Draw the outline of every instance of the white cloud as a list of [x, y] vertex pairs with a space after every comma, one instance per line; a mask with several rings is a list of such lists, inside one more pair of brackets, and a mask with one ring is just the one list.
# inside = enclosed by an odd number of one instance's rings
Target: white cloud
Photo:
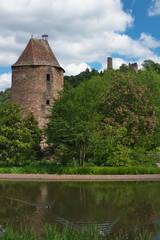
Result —
[[106, 45], [108, 46], [108, 50], [109, 52], [118, 54], [133, 58], [140, 58], [144, 56], [149, 55], [152, 53], [150, 49], [144, 46], [143, 45], [140, 40], [134, 40], [127, 35], [123, 34], [115, 33], [114, 32], [110, 33], [107, 32], [105, 37], [106, 39]]
[[[120, 58], [113, 58], [112, 61], [113, 69], [117, 69], [123, 64], [124, 64], [128, 65], [128, 61], [127, 63], [124, 59]], [[100, 71], [104, 71], [102, 70], [107, 69], [107, 61], [102, 64], [102, 69], [100, 69]]]
[[[25, 47], [32, 34], [34, 38], [40, 38], [42, 34], [49, 34], [49, 42], [59, 62], [63, 64], [67, 74], [77, 74], [89, 65], [85, 63], [94, 62], [99, 62], [106, 67], [106, 60], [108, 56], [119, 55], [120, 57], [114, 60], [114, 67], [121, 65], [123, 58], [147, 59], [156, 57], [153, 51], [153, 48], [159, 47], [159, 42], [151, 36], [144, 33], [142, 33], [139, 39], [133, 39], [125, 33], [128, 28], [133, 26], [134, 22], [134, 19], [130, 12], [125, 12], [123, 8], [122, 0], [67, 0], [0, 0], [0, 30], [1, 34], [0, 39], [0, 66], [8, 66], [14, 64], [17, 59]], [[154, 6], [158, 7], [160, 0], [158, 0], [153, 2]], [[134, 0], [132, 2], [134, 5]]]
[[[4, 55], [4, 61], [8, 60], [8, 64], [14, 63], [15, 55], [18, 59], [19, 54], [24, 48], [31, 35], [38, 39], [44, 33], [49, 34], [49, 41], [59, 60], [66, 65], [72, 63], [76, 60], [76, 64], [79, 64], [88, 60], [94, 61], [98, 60], [103, 56], [102, 52], [107, 52], [107, 48], [103, 36], [105, 32], [124, 32], [127, 28], [133, 24], [134, 19], [130, 14], [123, 11], [123, 6], [121, 0], [84, 0], [58, 0], [10, 0], [0, 0], [0, 7], [1, 11], [0, 20], [0, 30], [1, 34], [0, 41], [0, 56], [4, 51], [11, 52], [7, 59]], [[0, 65], [4, 65], [1, 61]]]
[[[24, 27], [24, 32], [28, 29], [34, 29], [37, 33], [44, 26], [49, 29], [52, 25], [52, 31], [58, 31], [62, 29], [68, 31], [69, 28], [71, 32], [84, 32], [94, 30], [99, 31], [103, 29], [118, 31], [124, 31], [126, 28], [126, 26], [131, 24], [133, 20], [131, 16], [123, 11], [122, 4], [120, 0], [84, 0], [75, 0], [45, 0], [47, 1], [39, 0], [1, 0], [0, 4], [0, 8], [4, 16], [8, 15], [8, 18], [6, 22], [5, 27], [10, 28], [11, 25], [15, 27]], [[79, 30], [79, 26], [84, 27]], [[32, 25], [27, 25], [32, 22]], [[12, 22], [9, 21], [12, 19]], [[41, 24], [38, 22], [41, 21]]]
[[4, 91], [6, 89], [11, 87], [11, 73], [4, 73], [6, 74], [1, 74], [0, 77], [0, 91]]
[[65, 71], [66, 71], [65, 75], [76, 75], [83, 71], [85, 71], [88, 67], [90, 70], [90, 66], [89, 65], [85, 63], [81, 63], [77, 65], [73, 63], [70, 64], [65, 67]]
[[160, 0], [152, 0], [152, 5], [149, 9], [148, 11], [148, 15], [151, 16], [159, 15], [160, 13]]
[[12, 65], [17, 59], [17, 53], [21, 53], [17, 50], [21, 47], [23, 47], [23, 45], [17, 43], [14, 35], [10, 36], [2, 36], [1, 34], [0, 39], [0, 66], [5, 66]]
[[149, 59], [157, 63], [160, 63], [160, 57], [156, 56], [157, 55], [153, 55], [148, 58], [140, 59], [137, 61], [137, 62], [139, 70], [140, 69], [144, 68], [142, 66], [142, 62], [143, 64], [144, 60], [148, 60]]
[[[62, 62], [66, 65], [73, 63], [78, 64], [81, 62], [91, 62], [96, 61], [102, 64], [106, 64], [106, 60], [108, 56], [114, 55], [118, 55], [134, 59], [144, 58], [148, 58], [154, 55], [151, 48], [157, 47], [159, 46], [159, 42], [152, 38], [150, 35], [144, 34], [139, 37], [141, 38], [137, 40], [131, 39], [128, 35], [114, 32], [109, 32], [103, 32], [100, 36], [93, 38], [83, 38], [78, 42], [74, 42], [74, 40], [69, 41], [64, 41], [63, 39], [59, 41], [51, 42], [51, 44], [56, 51], [57, 55], [62, 56], [63, 61]], [[57, 48], [60, 43], [61, 48]]]
[[[77, 65], [83, 62], [99, 61], [103, 64], [108, 55], [116, 54], [139, 58], [143, 55], [150, 55], [151, 53], [150, 49], [139, 41], [134, 40], [123, 33], [128, 27], [132, 26], [134, 19], [129, 13], [124, 12], [121, 0], [84, 0], [55, 0], [30, 0], [1, 0], [0, 3], [1, 14], [0, 19], [1, 23], [0, 28], [2, 35], [0, 39], [0, 55], [3, 56], [0, 60], [0, 64], [3, 65], [3, 58], [5, 63], [11, 64], [16, 61], [15, 56], [18, 58], [19, 54], [24, 48], [30, 36], [39, 37], [41, 33], [49, 33], [49, 42], [59, 61], [66, 65], [73, 63]], [[4, 54], [4, 48], [8, 56], [7, 58]]]
[[152, 36], [145, 33], [142, 33], [140, 39], [141, 40], [143, 45], [146, 47], [151, 48], [155, 48], [160, 47], [160, 41], [158, 41], [152, 37]]
[[117, 69], [123, 64], [129, 65], [128, 64], [126, 61], [123, 60], [125, 59], [119, 58], [114, 58], [113, 61], [113, 68], [115, 69]]

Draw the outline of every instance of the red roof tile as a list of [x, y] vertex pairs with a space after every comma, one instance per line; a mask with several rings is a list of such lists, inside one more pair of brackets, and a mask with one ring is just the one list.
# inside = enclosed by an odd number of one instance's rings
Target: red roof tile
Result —
[[13, 64], [13, 68], [15, 66], [51, 66], [63, 69], [60, 65], [53, 52], [49, 45], [47, 40], [41, 39], [30, 39], [26, 47], [19, 58], [15, 64]]

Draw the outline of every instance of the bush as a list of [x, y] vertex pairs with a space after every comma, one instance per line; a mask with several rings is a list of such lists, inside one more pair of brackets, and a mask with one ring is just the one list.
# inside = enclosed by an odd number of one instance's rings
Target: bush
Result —
[[93, 175], [109, 175], [132, 174], [130, 175], [135, 174], [160, 174], [160, 168], [148, 167], [73, 167], [71, 168], [68, 167], [64, 169], [63, 173], [66, 174], [72, 175], [76, 174]]
[[79, 175], [104, 175], [133, 174], [160, 174], [160, 168], [152, 167], [142, 167], [138, 166], [122, 167], [95, 167], [97, 166], [91, 167], [65, 167], [62, 165], [53, 162], [41, 161], [38, 161], [34, 162], [30, 163], [32, 164], [25, 166], [27, 165], [15, 167], [0, 167], [0, 174], [4, 173], [21, 174], [58, 174]]
[[3, 104], [0, 108], [0, 161], [8, 162], [7, 163], [9, 167], [10, 163], [18, 164], [29, 159], [35, 159], [40, 150], [39, 144], [41, 139], [41, 133], [38, 127], [37, 123], [34, 119], [32, 115], [29, 115], [25, 117], [22, 117], [22, 110], [18, 105], [9, 103], [7, 104]]

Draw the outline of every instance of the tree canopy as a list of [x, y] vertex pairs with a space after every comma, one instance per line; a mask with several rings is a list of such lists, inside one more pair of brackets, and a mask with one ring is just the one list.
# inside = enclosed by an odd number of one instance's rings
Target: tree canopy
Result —
[[97, 70], [93, 69], [91, 71], [87, 68], [86, 70], [77, 75], [73, 76], [66, 76], [64, 77], [65, 83], [65, 88], [69, 86], [67, 85], [74, 87], [80, 86], [78, 85], [81, 84], [81, 83], [90, 79], [93, 77], [97, 76], [101, 76], [103, 73], [101, 72], [100, 74]]
[[119, 73], [114, 75], [114, 81], [110, 89], [108, 89], [102, 93], [101, 111], [103, 112], [104, 116], [103, 120], [102, 125], [107, 124], [118, 128], [122, 126], [126, 128], [129, 136], [134, 139], [140, 137], [140, 136], [154, 133], [154, 130], [157, 124], [156, 115], [156, 108], [151, 105], [152, 94], [149, 88], [144, 85], [138, 81], [137, 76], [133, 75], [124, 75]]
[[[81, 166], [87, 163], [122, 166], [129, 165], [134, 165], [135, 151], [142, 155], [147, 151], [151, 149], [151, 140], [155, 134], [155, 130], [158, 125], [157, 109], [152, 100], [153, 96], [152, 89], [149, 89], [147, 84], [140, 80], [139, 74], [134, 74], [136, 72], [122, 73], [112, 70], [106, 70], [103, 75], [92, 78], [82, 83], [76, 88], [69, 89], [62, 94], [60, 99], [56, 100], [49, 117], [49, 122], [46, 131], [49, 143], [60, 160], [66, 164], [75, 161]], [[138, 148], [139, 141], [143, 141], [143, 144]]]
[[100, 119], [100, 116], [97, 110], [100, 94], [99, 96], [99, 92], [102, 87], [97, 81], [91, 82], [85, 82], [78, 87], [77, 88], [73, 88], [68, 91], [63, 93], [60, 99], [55, 100], [54, 106], [52, 109], [51, 115], [49, 117], [49, 121], [48, 126], [46, 130], [49, 142], [61, 156], [64, 162], [70, 158], [71, 160], [78, 159], [79, 165], [83, 166], [86, 155], [89, 138], [92, 131], [96, 128], [98, 123]]
[[7, 89], [3, 92], [4, 91], [0, 91], [0, 106], [6, 102], [9, 102], [11, 99], [11, 89]]
[[[160, 65], [150, 60], [146, 60], [143, 64], [143, 69], [136, 72], [124, 64], [117, 70], [109, 69], [100, 73], [94, 69], [85, 71], [75, 76], [65, 76], [65, 89], [60, 95], [60, 99], [54, 99], [54, 104], [48, 117], [48, 124], [45, 130], [49, 146], [58, 161], [66, 165], [77, 165], [82, 166], [85, 164], [93, 165], [118, 166], [143, 165], [152, 165], [153, 161], [148, 154], [157, 150], [160, 146], [160, 108], [159, 104], [160, 100]], [[32, 115], [23, 116], [23, 110], [16, 104], [3, 104], [10, 97], [10, 90], [0, 94], [0, 160], [17, 162], [24, 161], [28, 159], [34, 159], [40, 150], [39, 146], [41, 133]]]
[[1, 161], [5, 161], [17, 163], [21, 162], [25, 160], [30, 160], [35, 158], [40, 149], [39, 148], [40, 139], [41, 139], [40, 135], [40, 131], [38, 128], [37, 123], [34, 119], [32, 115], [30, 114], [25, 117], [22, 116], [22, 110], [18, 105], [10, 103], [6, 104], [3, 104], [0, 108], [0, 159]]
[[153, 62], [155, 61], [148, 59], [150, 60], [145, 60], [142, 64], [143, 68], [146, 70], [151, 70], [152, 69], [158, 72], [159, 74], [160, 72], [160, 64], [158, 63]]

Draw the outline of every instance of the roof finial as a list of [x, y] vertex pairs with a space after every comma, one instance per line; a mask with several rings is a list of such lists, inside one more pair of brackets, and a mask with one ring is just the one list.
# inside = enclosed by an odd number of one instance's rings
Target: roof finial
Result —
[[48, 35], [47, 34], [43, 34], [42, 37], [42, 39], [47, 40], [48, 40]]

